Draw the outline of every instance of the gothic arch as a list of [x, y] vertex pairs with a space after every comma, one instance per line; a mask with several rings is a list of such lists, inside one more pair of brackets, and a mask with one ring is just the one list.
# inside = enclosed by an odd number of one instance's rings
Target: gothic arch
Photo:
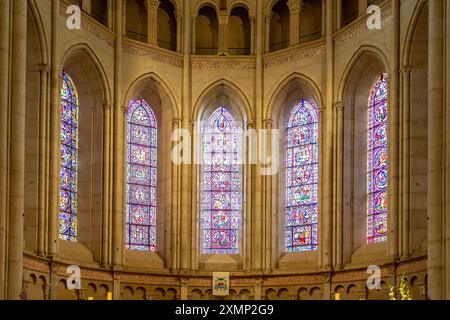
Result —
[[132, 80], [131, 83], [126, 86], [127, 89], [125, 95], [122, 106], [124, 110], [126, 110], [129, 102], [140, 88], [147, 83], [154, 83], [156, 89], [158, 93], [157, 98], [161, 100], [161, 103], [170, 104], [170, 108], [173, 118], [180, 118], [181, 113], [178, 107], [179, 103], [177, 103], [176, 99], [165, 80], [156, 74], [152, 72], [148, 73], [145, 73]]
[[[309, 77], [303, 74], [302, 74], [296, 72], [291, 74], [284, 79], [279, 82], [275, 87], [268, 103], [266, 111], [264, 114], [264, 119], [270, 119], [274, 120], [279, 118], [278, 114], [283, 106], [280, 104], [280, 100], [287, 99], [283, 95], [289, 88], [294, 86], [302, 89], [299, 94], [306, 98], [313, 99], [316, 103], [319, 109], [323, 106], [323, 100], [321, 92], [319, 88], [313, 80]], [[292, 95], [292, 91], [291, 93], [288, 95]]]
[[85, 74], [90, 78], [95, 75], [90, 75], [89, 72], [94, 71], [99, 78], [100, 79], [101, 89], [103, 96], [103, 100], [99, 103], [109, 103], [112, 101], [111, 90], [105, 70], [99, 58], [95, 53], [88, 43], [78, 43], [68, 48], [62, 55], [60, 65], [62, 67], [66, 65], [70, 61], [79, 57], [80, 67], [85, 67], [89, 70], [86, 70]]
[[233, 82], [226, 79], [221, 79], [214, 82], [204, 89], [197, 99], [194, 105], [193, 111], [190, 118], [194, 121], [200, 118], [205, 109], [210, 102], [222, 96], [226, 96], [230, 101], [237, 105], [232, 107], [237, 108], [243, 121], [252, 122], [253, 118], [253, 113], [252, 113], [249, 101], [243, 91], [237, 86]]

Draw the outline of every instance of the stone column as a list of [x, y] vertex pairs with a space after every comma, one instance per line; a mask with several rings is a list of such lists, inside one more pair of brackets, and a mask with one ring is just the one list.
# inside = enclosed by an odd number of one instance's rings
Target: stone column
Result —
[[110, 224], [111, 222], [110, 217], [111, 199], [110, 194], [112, 177], [111, 166], [111, 111], [112, 105], [111, 101], [105, 101], [103, 104], [103, 175], [102, 198], [102, 259], [101, 263], [103, 267], [108, 267], [110, 264]]
[[253, 217], [252, 215], [253, 189], [253, 181], [252, 177], [254, 162], [255, 162], [253, 149], [255, 150], [257, 142], [257, 138], [256, 133], [253, 122], [249, 122], [247, 125], [247, 130], [250, 134], [248, 135], [250, 143], [247, 146], [247, 152], [246, 179], [246, 215], [245, 226], [246, 234], [244, 239], [245, 241], [245, 253], [244, 270], [250, 270], [252, 263], [251, 259], [252, 257], [252, 239], [253, 235], [251, 226]]
[[326, 27], [326, 43], [327, 47], [326, 64], [326, 76], [327, 82], [325, 107], [320, 106], [324, 111], [320, 113], [320, 121], [325, 126], [321, 129], [322, 135], [322, 172], [323, 176], [322, 181], [322, 206], [321, 210], [322, 216], [322, 246], [321, 250], [322, 254], [322, 266], [326, 271], [332, 266], [332, 221], [333, 199], [333, 139], [332, 135], [333, 125], [333, 104], [334, 70], [333, 24], [333, 4], [334, 0], [327, 0]]
[[402, 75], [402, 86], [403, 90], [402, 99], [403, 103], [402, 126], [402, 210], [401, 215], [402, 219], [401, 230], [401, 250], [400, 254], [402, 259], [407, 259], [410, 255], [410, 179], [410, 80], [411, 66], [403, 66], [401, 71]]
[[50, 70], [45, 58], [45, 63], [42, 64], [40, 70], [40, 83], [39, 90], [40, 88], [39, 115], [39, 151], [40, 155], [39, 166], [38, 209], [38, 240], [37, 253], [44, 256], [48, 249], [45, 247], [47, 234], [46, 231], [46, 225], [47, 203], [46, 198], [48, 190], [46, 181], [48, 172], [47, 169], [47, 162], [48, 156], [47, 147], [48, 135], [47, 137], [48, 117], [48, 107], [47, 103], [48, 99], [48, 81]]
[[[262, 270], [263, 264], [262, 256], [263, 228], [263, 214], [264, 210], [263, 199], [263, 191], [261, 171], [261, 164], [258, 159], [254, 177], [254, 205], [252, 209], [252, 263], [252, 268], [254, 271], [258, 271]], [[258, 131], [262, 129], [264, 88], [263, 83], [263, 38], [262, 40], [263, 23], [262, 19], [257, 19], [257, 28], [256, 53], [255, 90], [255, 97], [256, 121], [255, 129]], [[257, 17], [262, 17], [263, 5], [261, 1], [257, 1]], [[261, 141], [258, 133], [258, 155], [261, 154]]]
[[218, 16], [219, 28], [218, 51], [218, 55], [227, 55], [228, 45], [228, 30], [229, 12], [222, 10], [223, 11], [219, 11]]
[[336, 216], [335, 221], [336, 221], [335, 254], [336, 254], [335, 261], [335, 267], [339, 269], [343, 268], [343, 221], [344, 217], [343, 206], [343, 149], [344, 143], [343, 138], [344, 108], [344, 104], [341, 102], [334, 103], [336, 116], [336, 166], [335, 164], [336, 171], [335, 178], [336, 184], [335, 188], [336, 192]]
[[91, 0], [82, 0], [82, 10], [88, 14], [92, 13], [91, 12]]
[[113, 27], [113, 0], [107, 0], [107, 27], [110, 29], [114, 28]]
[[368, 1], [366, 0], [359, 0], [359, 16], [365, 15], [367, 13]]
[[290, 13], [290, 44], [291, 46], [295, 45], [299, 43], [299, 38], [300, 20], [299, 22], [300, 11], [303, 4], [303, 0], [289, 0], [287, 3]]
[[122, 97], [121, 93], [122, 87], [122, 40], [123, 36], [121, 32], [123, 20], [122, 19], [123, 1], [116, 1], [115, 13], [116, 17], [116, 35], [115, 46], [114, 69], [114, 82], [113, 131], [113, 209], [113, 241], [112, 245], [113, 253], [113, 267], [120, 270], [122, 263], [124, 226], [123, 225], [124, 208], [123, 204], [124, 194], [124, 174], [123, 170], [124, 146], [124, 112], [122, 104]]
[[[196, 55], [196, 26], [197, 18], [198, 17], [194, 16], [192, 18], [192, 38], [191, 36], [192, 42], [192, 51], [191, 49], [192, 54]], [[191, 44], [186, 44], [185, 42], [185, 46], [189, 46]]]
[[117, 272], [113, 272], [113, 300], [121, 300], [120, 290], [121, 282], [121, 274]]
[[7, 179], [8, 171], [7, 167], [8, 149], [8, 120], [6, 116], [8, 113], [9, 67], [9, 36], [10, 32], [9, 27], [11, 0], [0, 0], [0, 114], [2, 115], [0, 118], [0, 300], [5, 300], [6, 270], [5, 266], [6, 260], [6, 240], [7, 236], [6, 232], [7, 210]]
[[399, 0], [392, 0], [392, 38], [391, 47], [392, 51], [391, 60], [391, 68], [389, 76], [389, 86], [390, 84], [389, 99], [388, 134], [389, 138], [388, 181], [388, 257], [392, 260], [398, 259], [399, 247], [398, 225], [399, 211], [399, 110], [399, 48], [400, 40], [399, 36], [400, 24], [400, 5]]
[[24, 236], [23, 232], [24, 220], [24, 182], [25, 160], [25, 105], [26, 87], [27, 23], [27, 0], [15, 0], [12, 4], [12, 35], [11, 76], [11, 94], [10, 123], [10, 166], [9, 189], [9, 219], [8, 242], [8, 284], [7, 299], [12, 300], [20, 299], [22, 291], [23, 256]]
[[[179, 267], [179, 248], [180, 244], [179, 223], [179, 202], [178, 200], [180, 187], [179, 184], [179, 166], [172, 162], [171, 164], [172, 168], [172, 174], [171, 181], [172, 187], [171, 200], [172, 204], [171, 209], [172, 212], [171, 217], [171, 269], [176, 271]], [[176, 130], [180, 129], [181, 119], [174, 118], [172, 122], [172, 128], [173, 132]], [[172, 142], [172, 151], [175, 146], [178, 142]]]
[[147, 10], [147, 14], [148, 24], [147, 23], [148, 31], [148, 43], [152, 45], [158, 45], [157, 38], [157, 13], [160, 3], [160, 1], [156, 0], [146, 0], [145, 5]]
[[[447, 258], [446, 259], [446, 268], [445, 272], [446, 276], [446, 286], [445, 298], [450, 300], [450, 241], [449, 237], [450, 233], [450, 219], [447, 218], [446, 221], [446, 250], [445, 254]], [[446, 17], [445, 21], [446, 25], [446, 29], [445, 33], [446, 37], [445, 44], [446, 42], [446, 50], [445, 48], [446, 56], [446, 75], [450, 74], [450, 1], [446, 1]], [[446, 95], [446, 109], [445, 111], [447, 116], [450, 115], [450, 77], [446, 76], [446, 81], [445, 85], [446, 91], [445, 97]], [[446, 161], [445, 165], [447, 169], [450, 168], [450, 148], [446, 148]], [[450, 146], [450, 130], [446, 129], [446, 146]], [[450, 185], [450, 170], [446, 170], [446, 186]], [[446, 205], [446, 217], [450, 217], [450, 206]], [[450, 117], [448, 116], [446, 118], [446, 128], [450, 128]], [[446, 188], [446, 199], [450, 199], [450, 188]]]
[[[183, 186], [183, 191], [181, 194], [180, 217], [180, 241], [179, 245], [180, 255], [180, 268], [182, 272], [188, 270], [190, 266], [191, 245], [190, 241], [191, 229], [191, 199], [192, 195], [191, 190], [191, 186], [192, 182], [191, 177], [191, 164], [184, 164], [181, 165], [181, 186]], [[191, 69], [190, 65], [191, 39], [192, 32], [191, 29], [191, 12], [189, 6], [184, 6], [184, 47], [183, 53], [184, 57], [183, 62], [182, 110], [182, 128], [190, 132], [191, 126], [190, 120], [191, 102]]]
[[60, 151], [59, 140], [60, 142], [60, 82], [61, 68], [58, 61], [59, 59], [58, 49], [59, 31], [58, 23], [59, 17], [59, 0], [52, 1], [51, 46], [51, 89], [50, 112], [50, 130], [49, 173], [49, 201], [48, 254], [51, 256], [55, 255], [57, 251], [58, 227], [59, 201], [59, 173]]
[[[263, 246], [264, 254], [264, 270], [271, 270], [272, 250], [272, 234], [274, 231], [274, 225], [277, 226], [272, 220], [272, 175], [263, 175], [264, 185], [264, 190], [265, 194], [264, 198], [265, 202], [265, 216], [264, 214], [265, 229]], [[272, 150], [272, 131], [273, 123], [271, 119], [266, 119], [264, 122], [264, 127], [266, 131], [266, 140], [264, 146], [266, 159], [270, 158], [270, 163], [267, 164], [267, 166], [271, 166], [274, 162]], [[279, 152], [276, 152], [277, 157]], [[274, 161], [278, 161], [278, 158]]]
[[322, 0], [322, 36], [323, 38], [326, 34], [326, 0]]
[[182, 50], [182, 34], [183, 28], [182, 30], [183, 22], [183, 14], [182, 10], [177, 10], [176, 13], [176, 24], [177, 22], [176, 31], [176, 50], [177, 52], [181, 52]]
[[255, 24], [256, 18], [254, 14], [249, 14], [250, 28], [250, 55], [254, 55], [255, 53]]
[[265, 40], [264, 44], [265, 48], [264, 52], [270, 52], [270, 27], [272, 15], [273, 14], [272, 10], [268, 10], [270, 11], [265, 12], [264, 16], [265, 28]]
[[341, 29], [342, 15], [342, 1], [344, 0], [336, 0], [336, 21], [335, 26], [336, 24], [336, 30], [337, 30]]
[[443, 59], [444, 55], [443, 41], [444, 41], [443, 15], [444, 5], [444, 0], [435, 0], [429, 2], [428, 59], [428, 206], [428, 280], [428, 285], [429, 297], [434, 300], [441, 299], [445, 299], [444, 291], [443, 270], [444, 265], [443, 252], [443, 242], [445, 238], [443, 232], [443, 175], [443, 170], [442, 161], [444, 148], [443, 143], [443, 132], [444, 134], [443, 121], [444, 117], [443, 110], [443, 103], [444, 93], [443, 88], [444, 72], [444, 63]]

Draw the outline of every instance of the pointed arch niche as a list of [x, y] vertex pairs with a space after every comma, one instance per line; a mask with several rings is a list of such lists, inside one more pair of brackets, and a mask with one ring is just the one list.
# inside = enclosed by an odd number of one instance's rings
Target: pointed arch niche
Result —
[[[103, 210], [104, 199], [103, 186], [103, 165], [105, 153], [104, 146], [104, 130], [105, 122], [104, 115], [105, 107], [110, 98], [108, 92], [107, 86], [101, 73], [101, 68], [88, 48], [75, 48], [66, 58], [62, 66], [62, 72], [70, 77], [76, 89], [78, 96], [78, 141], [72, 140], [78, 143], [78, 160], [76, 167], [78, 172], [77, 183], [77, 194], [72, 205], [76, 206], [76, 236], [68, 241], [63, 239], [57, 234], [59, 255], [87, 262], [107, 263], [103, 259], [107, 247], [103, 246], [104, 229]], [[60, 233], [61, 213], [62, 208], [58, 207], [58, 233]], [[61, 167], [63, 163], [61, 159], [61, 154], [58, 154], [59, 166], [58, 174], [61, 180]], [[58, 205], [60, 202], [61, 185], [58, 184]], [[63, 139], [61, 127], [58, 131], [58, 136]], [[63, 79], [61, 75], [60, 82], [61, 86]]]
[[[239, 94], [233, 89], [223, 84], [219, 84], [206, 92], [197, 104], [193, 118], [198, 120], [194, 129], [199, 133], [194, 141], [193, 148], [196, 158], [200, 164], [195, 166], [193, 174], [197, 186], [196, 211], [197, 219], [193, 219], [196, 224], [192, 229], [197, 231], [193, 238], [197, 239], [195, 245], [197, 254], [193, 258], [199, 269], [205, 269], [238, 270], [247, 268], [250, 256], [249, 247], [247, 241], [250, 235], [247, 226], [250, 222], [247, 215], [247, 169], [245, 164], [245, 141], [244, 130], [247, 126], [247, 106]], [[214, 165], [209, 165], [212, 161], [207, 161], [212, 155], [210, 148], [214, 139], [226, 137], [231, 137], [234, 142], [218, 151], [230, 156], [231, 165], [229, 170], [224, 170]], [[220, 205], [213, 197], [222, 195], [229, 196], [226, 200], [228, 210], [216, 210], [216, 203]], [[236, 130], [242, 134], [222, 134], [216, 125], [220, 125], [223, 119], [227, 124], [224, 128]], [[226, 233], [232, 241], [221, 246], [212, 236]], [[222, 175], [232, 175], [233, 178], [226, 179], [222, 185], [212, 182], [218, 179], [211, 179], [211, 174]], [[226, 225], [220, 224], [221, 214], [226, 219]], [[235, 161], [235, 154], [241, 161]], [[234, 180], [229, 185], [226, 181]]]
[[[124, 113], [124, 135], [123, 139], [124, 153], [124, 204], [123, 215], [123, 244], [124, 262], [127, 266], [134, 267], [161, 269], [171, 264], [172, 208], [172, 170], [171, 151], [172, 143], [171, 138], [174, 116], [173, 105], [170, 97], [158, 80], [149, 75], [137, 80], [130, 88], [126, 97]], [[144, 222], [135, 221], [130, 224], [137, 225], [147, 225], [149, 231], [154, 230], [154, 236], [149, 243], [147, 247], [130, 245], [128, 237], [130, 223], [129, 219], [133, 214], [131, 206], [132, 200], [132, 194], [127, 192], [127, 185], [133, 185], [132, 172], [135, 161], [129, 161], [128, 153], [130, 144], [128, 134], [130, 123], [129, 113], [134, 111], [137, 104], [145, 106], [150, 117], [153, 112], [154, 122], [146, 127], [151, 128], [156, 141], [150, 141], [146, 148], [150, 152], [149, 157], [155, 161], [147, 163], [151, 169], [153, 177], [149, 183], [140, 183], [148, 186], [144, 188], [148, 196], [154, 200], [147, 207], [149, 216], [154, 216], [152, 220]], [[134, 101], [134, 108], [129, 104]], [[155, 190], [155, 194], [150, 193]]]
[[[289, 269], [301, 269], [306, 270], [316, 268], [320, 265], [321, 235], [321, 211], [320, 202], [322, 186], [320, 181], [321, 171], [321, 141], [322, 137], [321, 130], [320, 106], [322, 100], [315, 85], [309, 80], [299, 75], [294, 75], [281, 84], [270, 105], [272, 109], [268, 116], [273, 119], [272, 128], [279, 130], [280, 136], [278, 145], [279, 151], [279, 170], [272, 177], [271, 195], [272, 199], [270, 222], [272, 238], [270, 244], [272, 268]], [[304, 150], [306, 147], [309, 151], [309, 159], [304, 158], [304, 165], [300, 165], [289, 156], [292, 152]], [[292, 173], [297, 169], [298, 174], [305, 173], [294, 180]], [[300, 115], [309, 115], [301, 121], [296, 121]], [[303, 188], [312, 188], [307, 192], [302, 192]], [[298, 139], [291, 136], [295, 133], [299, 134]], [[299, 205], [292, 206], [293, 202]], [[298, 241], [293, 240], [294, 235]]]
[[[378, 144], [368, 139], [373, 123], [368, 121], [369, 111], [373, 110], [371, 94], [377, 80], [381, 74], [386, 74], [389, 79], [385, 65], [375, 52], [363, 51], [357, 57], [351, 68], [345, 83], [342, 102], [344, 107], [343, 114], [343, 234], [342, 246], [343, 264], [354, 263], [382, 262], [386, 259], [387, 240], [381, 242], [368, 244], [369, 240], [368, 226], [372, 225], [369, 218], [373, 213], [372, 208], [368, 203], [369, 198], [373, 193], [374, 188], [368, 186], [368, 175], [376, 169], [370, 164], [370, 155], [377, 151], [385, 150], [386, 161], [388, 161], [388, 149], [378, 148]], [[389, 213], [387, 209], [387, 205], [389, 190], [386, 188], [386, 196], [377, 208], [382, 211], [387, 217], [383, 228], [387, 228]], [[387, 115], [389, 119], [389, 92], [387, 92]], [[387, 127], [387, 136], [389, 131]]]

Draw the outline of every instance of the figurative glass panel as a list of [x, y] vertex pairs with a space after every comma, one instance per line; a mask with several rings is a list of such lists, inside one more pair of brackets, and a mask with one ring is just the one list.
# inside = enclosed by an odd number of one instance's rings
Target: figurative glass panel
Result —
[[149, 105], [143, 99], [135, 99], [130, 102], [127, 115], [127, 137], [126, 182], [126, 245], [128, 250], [149, 251], [156, 251], [156, 198], [157, 176], [157, 124], [155, 116]]
[[286, 139], [285, 143], [286, 151], [285, 165], [286, 171], [286, 188], [285, 192], [286, 200], [285, 245], [287, 252], [309, 251], [317, 250], [318, 244], [318, 188], [319, 126], [318, 120], [319, 118], [318, 110], [314, 103], [310, 101], [303, 100], [294, 106], [289, 116], [286, 132]]
[[370, 244], [386, 241], [387, 237], [387, 212], [388, 204], [387, 193], [388, 171], [387, 115], [387, 96], [388, 92], [387, 73], [382, 73], [377, 78], [371, 90], [368, 105], [367, 159], [367, 243]]

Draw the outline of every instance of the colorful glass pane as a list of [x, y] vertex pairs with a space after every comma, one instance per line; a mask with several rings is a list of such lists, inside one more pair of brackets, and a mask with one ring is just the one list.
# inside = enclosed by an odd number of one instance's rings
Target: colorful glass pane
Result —
[[156, 196], [157, 174], [157, 126], [156, 119], [152, 110], [148, 104], [142, 99], [131, 100], [128, 108], [127, 119], [127, 133], [126, 202], [126, 239], [127, 249], [131, 250], [146, 251], [156, 251]]
[[388, 170], [387, 164], [388, 156], [387, 131], [387, 98], [388, 86], [386, 73], [382, 73], [377, 78], [370, 92], [368, 107], [368, 136], [367, 179], [367, 212], [368, 216], [367, 225], [367, 240], [368, 244], [382, 242], [387, 239], [387, 192]]
[[76, 88], [68, 73], [62, 72], [61, 100], [60, 111], [60, 122], [61, 126], [60, 131], [60, 154], [61, 158], [60, 169], [60, 184], [59, 207], [59, 235], [61, 239], [75, 242], [77, 239], [77, 204], [78, 196], [77, 192], [78, 172], [78, 98]]
[[203, 254], [238, 254], [241, 219], [242, 201], [242, 176], [239, 164], [241, 135], [238, 125], [230, 112], [225, 107], [220, 107], [213, 112], [203, 127], [202, 139], [203, 153], [203, 159], [201, 187], [201, 221]]
[[319, 150], [318, 141], [319, 130], [318, 125], [318, 110], [314, 103], [303, 100], [294, 106], [290, 114], [286, 131], [286, 205], [285, 246], [287, 252], [293, 252], [317, 250], [318, 242], [318, 154]]

